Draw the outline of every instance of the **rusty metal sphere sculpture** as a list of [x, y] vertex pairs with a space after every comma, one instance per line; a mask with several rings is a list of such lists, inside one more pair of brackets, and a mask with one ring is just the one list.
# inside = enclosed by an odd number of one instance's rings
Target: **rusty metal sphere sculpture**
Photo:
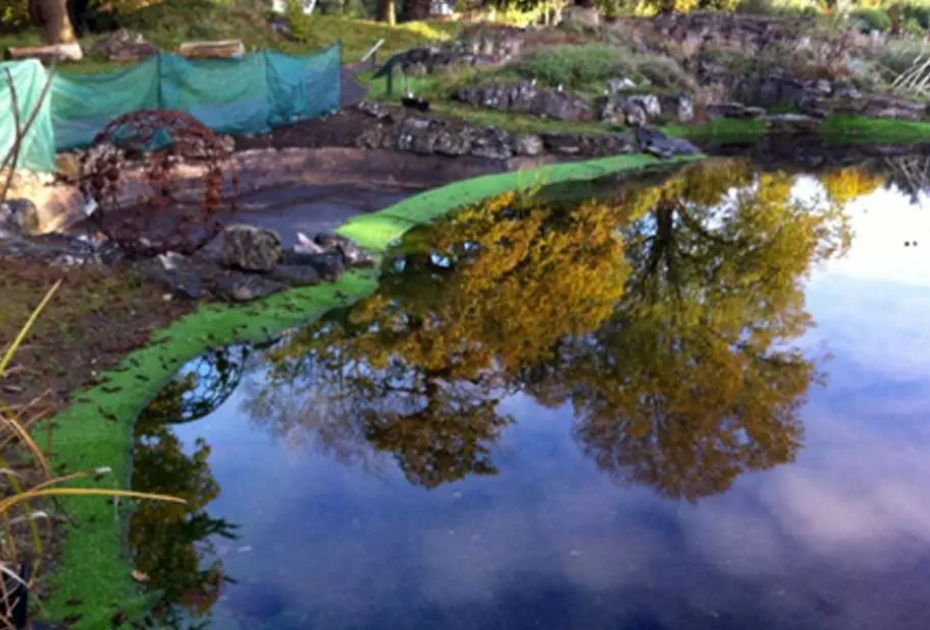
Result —
[[137, 255], [151, 256], [171, 251], [190, 255], [211, 241], [222, 229], [221, 215], [237, 210], [238, 177], [231, 159], [231, 152], [214, 132], [192, 116], [183, 112], [166, 110], [144, 110], [122, 116], [111, 122], [96, 138], [92, 147], [81, 159], [80, 169], [81, 187], [86, 200], [97, 203], [90, 219], [98, 230], [126, 250]]

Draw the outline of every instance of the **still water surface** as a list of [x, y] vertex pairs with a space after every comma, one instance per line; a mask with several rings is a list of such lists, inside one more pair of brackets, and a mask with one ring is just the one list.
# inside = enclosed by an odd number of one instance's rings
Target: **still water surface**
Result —
[[853, 169], [822, 174], [761, 173], [746, 162], [707, 163], [678, 174], [660, 186], [629, 190], [604, 183], [591, 201], [564, 201], [579, 191], [545, 191], [540, 200], [501, 198], [410, 236], [387, 262], [383, 287], [373, 299], [295, 332], [269, 347], [216, 352], [192, 363], [140, 418], [135, 487], [187, 496], [190, 509], [148, 504], [134, 518], [132, 541], [137, 563], [166, 593], [179, 627], [272, 629], [449, 630], [921, 629], [930, 627], [930, 332], [930, 214], [877, 173]]

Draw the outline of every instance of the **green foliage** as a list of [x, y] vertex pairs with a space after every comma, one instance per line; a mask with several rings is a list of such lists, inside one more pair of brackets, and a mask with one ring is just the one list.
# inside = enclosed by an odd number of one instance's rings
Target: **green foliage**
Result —
[[541, 49], [515, 62], [510, 67], [523, 77], [536, 79], [548, 85], [563, 85], [567, 89], [576, 89], [593, 84], [605, 82], [609, 79], [629, 72], [631, 68], [631, 55], [623, 49], [602, 44], [588, 44], [580, 46], [558, 46]]
[[22, 28], [30, 24], [29, 4], [29, 0], [5, 0], [0, 10], [0, 32], [6, 31], [10, 31]]
[[885, 32], [891, 30], [892, 22], [890, 16], [884, 11], [880, 9], [860, 9], [852, 14], [852, 17], [861, 24], [861, 29], [865, 32], [874, 31]]
[[537, 79], [543, 84], [551, 86], [561, 85], [568, 89], [600, 88], [608, 79], [623, 76], [639, 81], [646, 79], [657, 88], [693, 88], [693, 80], [672, 58], [647, 55], [643, 56], [635, 54], [625, 48], [603, 44], [586, 44], [578, 46], [566, 45], [543, 48], [514, 62], [507, 68], [523, 78]]

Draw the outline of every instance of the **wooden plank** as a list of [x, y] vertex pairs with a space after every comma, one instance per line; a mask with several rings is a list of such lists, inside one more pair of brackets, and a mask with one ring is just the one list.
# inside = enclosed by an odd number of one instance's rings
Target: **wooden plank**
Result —
[[227, 40], [223, 41], [186, 42], [180, 45], [179, 52], [181, 55], [189, 58], [238, 58], [244, 56], [246, 52], [244, 44], [241, 40]]

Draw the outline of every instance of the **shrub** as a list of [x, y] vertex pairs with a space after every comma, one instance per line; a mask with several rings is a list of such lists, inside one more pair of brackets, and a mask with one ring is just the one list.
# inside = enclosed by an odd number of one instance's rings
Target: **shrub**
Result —
[[675, 60], [669, 57], [646, 55], [637, 58], [635, 67], [638, 73], [647, 79], [656, 87], [667, 89], [675, 88], [692, 90], [696, 88], [694, 80]]
[[893, 25], [890, 16], [885, 11], [878, 9], [861, 9], [852, 14], [853, 19], [860, 24], [860, 29], [864, 32], [876, 31], [883, 32], [889, 31]]
[[621, 48], [600, 44], [588, 44], [577, 46], [559, 46], [541, 49], [530, 54], [512, 64], [511, 69], [524, 78], [536, 79], [548, 85], [562, 85], [567, 88], [578, 89], [592, 84], [605, 82], [611, 78], [630, 73], [633, 68], [630, 53]]
[[646, 79], [657, 88], [694, 89], [694, 83], [690, 76], [671, 58], [647, 55], [636, 55], [626, 48], [601, 44], [587, 44], [578, 46], [559, 46], [541, 49], [513, 63], [509, 68], [523, 78], [536, 79], [545, 85], [554, 86], [561, 85], [568, 89], [600, 88], [609, 79], [623, 76], [639, 81]]

